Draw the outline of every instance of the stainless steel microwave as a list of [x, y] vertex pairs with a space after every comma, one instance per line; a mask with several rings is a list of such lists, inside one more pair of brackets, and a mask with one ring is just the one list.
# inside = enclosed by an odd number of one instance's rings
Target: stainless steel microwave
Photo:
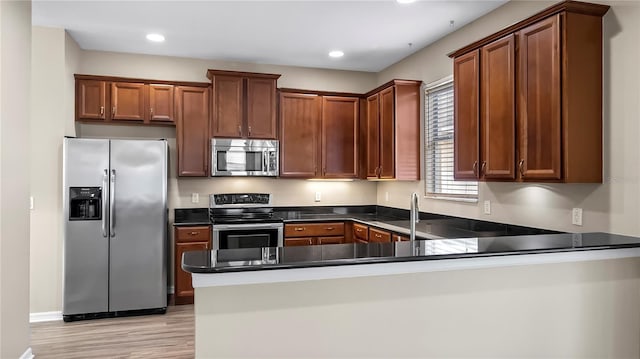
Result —
[[279, 142], [274, 140], [211, 138], [211, 176], [278, 176], [279, 172]]

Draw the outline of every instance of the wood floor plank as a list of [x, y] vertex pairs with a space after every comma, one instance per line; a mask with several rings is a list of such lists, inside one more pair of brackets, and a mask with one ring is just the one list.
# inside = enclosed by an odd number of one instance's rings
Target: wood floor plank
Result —
[[89, 320], [66, 323], [62, 321], [35, 323], [31, 323], [31, 347], [37, 359], [129, 358], [172, 358], [187, 359], [194, 358], [194, 333], [195, 327], [193, 305], [183, 305], [181, 306], [169, 306], [166, 314]]

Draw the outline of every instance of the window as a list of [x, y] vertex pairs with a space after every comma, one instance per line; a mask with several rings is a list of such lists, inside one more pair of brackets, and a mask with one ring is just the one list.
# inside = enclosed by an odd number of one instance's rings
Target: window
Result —
[[452, 78], [450, 77], [427, 87], [425, 91], [425, 163], [426, 192], [428, 197], [468, 200], [477, 200], [478, 192], [478, 181], [455, 181], [453, 176], [454, 164], [454, 119], [453, 86]]

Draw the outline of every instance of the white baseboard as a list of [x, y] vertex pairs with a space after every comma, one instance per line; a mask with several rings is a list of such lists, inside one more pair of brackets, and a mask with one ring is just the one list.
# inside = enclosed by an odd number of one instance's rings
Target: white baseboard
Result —
[[32, 354], [32, 349], [30, 347], [25, 350], [25, 352], [18, 358], [21, 359], [33, 359], [34, 357], [33, 352]]
[[62, 320], [62, 312], [60, 311], [53, 311], [49, 312], [46, 312], [30, 313], [30, 323], [44, 322], [49, 321], [53, 321]]

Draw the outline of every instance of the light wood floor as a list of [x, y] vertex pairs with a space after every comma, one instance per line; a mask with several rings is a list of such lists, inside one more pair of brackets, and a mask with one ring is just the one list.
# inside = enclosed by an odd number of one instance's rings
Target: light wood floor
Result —
[[169, 306], [166, 314], [89, 320], [66, 323], [62, 321], [35, 323], [31, 323], [31, 347], [36, 359], [113, 358], [194, 358], [194, 322], [193, 305], [184, 305], [180, 306]]

